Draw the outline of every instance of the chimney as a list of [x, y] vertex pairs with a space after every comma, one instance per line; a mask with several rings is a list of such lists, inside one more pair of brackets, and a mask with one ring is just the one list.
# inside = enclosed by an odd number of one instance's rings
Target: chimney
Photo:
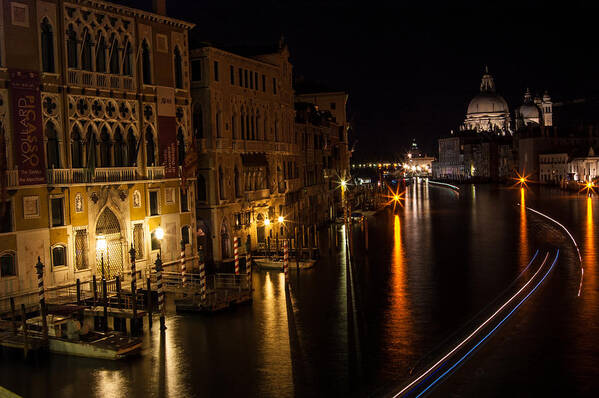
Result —
[[161, 15], [166, 16], [166, 0], [152, 0], [154, 13]]

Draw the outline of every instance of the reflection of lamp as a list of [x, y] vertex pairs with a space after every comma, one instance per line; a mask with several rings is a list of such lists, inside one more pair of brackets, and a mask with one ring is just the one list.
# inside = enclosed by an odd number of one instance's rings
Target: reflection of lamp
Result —
[[278, 222], [280, 223], [284, 223], [284, 218], [283, 216], [279, 216], [278, 218]]
[[164, 231], [159, 225], [155, 230], [155, 236], [157, 240], [158, 238], [159, 244], [160, 256], [161, 254], [161, 248], [162, 244], [161, 242], [164, 236]]
[[100, 252], [101, 256], [101, 266], [102, 278], [105, 279], [104, 261], [103, 257], [107, 247], [107, 243], [105, 238], [104, 236], [101, 236], [97, 237], [97, 242], [96, 247], [98, 252]]
[[267, 226], [271, 225], [270, 224], [270, 220], [269, 219], [265, 219], [264, 221], [264, 225]]

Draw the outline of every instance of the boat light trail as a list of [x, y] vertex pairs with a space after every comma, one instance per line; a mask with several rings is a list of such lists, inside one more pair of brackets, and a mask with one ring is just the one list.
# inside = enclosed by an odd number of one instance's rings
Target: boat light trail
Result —
[[529, 210], [548, 219], [556, 224], [562, 228], [568, 235], [571, 239], [577, 251], [581, 267], [581, 276], [578, 293], [578, 297], [580, 297], [581, 293], [582, 286], [584, 274], [584, 268], [582, 263], [582, 259], [579, 247], [573, 236], [565, 226], [556, 220], [536, 210], [529, 207], [525, 208]]
[[544, 275], [541, 279], [527, 295], [504, 317], [497, 325], [463, 356], [454, 364], [447, 370], [436, 379], [420, 393], [415, 397], [418, 398], [424, 394], [439, 381], [444, 377], [463, 361], [479, 346], [501, 326], [523, 303], [527, 300], [529, 296], [533, 294], [546, 278], [554, 267], [558, 259], [559, 255], [559, 249], [558, 249], [554, 260], [551, 266]]
[[544, 266], [549, 256], [548, 252], [540, 267], [528, 281], [507, 301], [469, 335], [450, 351], [424, 372], [413, 381], [392, 397], [394, 398], [398, 397], [414, 387], [418, 383], [429, 373], [436, 368], [457, 351], [492, 320], [522, 292], [532, 281]]
[[429, 183], [435, 185], [435, 184], [438, 185], [445, 186], [452, 189], [458, 191], [459, 193], [460, 189], [460, 188], [454, 185], [449, 184], [445, 183], [428, 180], [427, 179], [427, 183]]

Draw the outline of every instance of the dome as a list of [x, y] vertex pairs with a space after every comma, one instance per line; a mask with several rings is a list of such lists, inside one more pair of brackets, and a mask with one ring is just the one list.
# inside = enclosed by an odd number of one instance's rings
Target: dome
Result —
[[497, 94], [490, 92], [482, 92], [471, 100], [468, 107], [467, 112], [468, 115], [496, 113], [500, 114], [509, 112], [508, 105], [505, 99], [501, 96]]
[[540, 115], [539, 116], [539, 111], [538, 107], [532, 104], [522, 104], [518, 109], [518, 113], [522, 118], [527, 119], [538, 119]]

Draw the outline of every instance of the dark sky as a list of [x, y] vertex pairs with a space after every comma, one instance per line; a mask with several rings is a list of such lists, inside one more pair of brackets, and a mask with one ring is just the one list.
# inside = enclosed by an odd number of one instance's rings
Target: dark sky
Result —
[[[555, 101], [594, 94], [599, 87], [597, 54], [599, 50], [599, 11], [594, 9], [569, 9], [549, 10], [542, 4], [525, 8], [459, 9], [441, 7], [432, 2], [413, 3], [424, 7], [416, 11], [375, 1], [354, 3], [327, 0], [290, 2], [253, 0], [184, 1], [167, 0], [168, 15], [195, 23], [194, 37], [218, 44], [234, 45], [273, 44], [283, 34], [287, 40], [296, 74], [349, 93], [354, 139], [358, 140], [354, 155], [357, 159], [391, 155], [402, 151], [414, 137], [427, 152], [436, 152], [436, 139], [454, 129], [463, 121], [468, 102], [477, 92], [485, 64], [494, 76], [497, 89], [507, 100], [511, 110], [520, 105], [525, 87], [542, 93], [546, 88]], [[150, 1], [122, 0], [121, 3], [147, 7]]]

